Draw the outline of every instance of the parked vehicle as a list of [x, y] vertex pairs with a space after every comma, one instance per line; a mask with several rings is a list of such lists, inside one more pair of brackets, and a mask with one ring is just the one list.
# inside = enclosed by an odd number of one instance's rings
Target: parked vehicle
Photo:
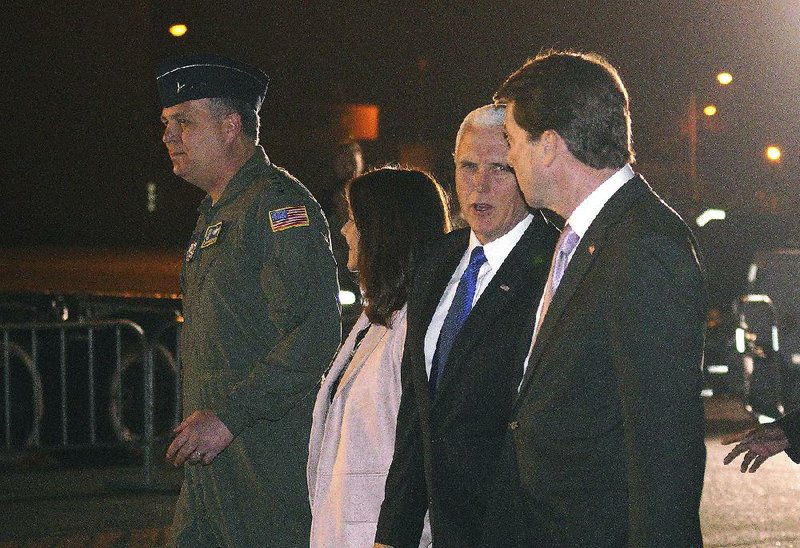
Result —
[[731, 376], [739, 376], [740, 388], [747, 410], [766, 421], [774, 419], [800, 406], [800, 327], [797, 322], [800, 312], [800, 249], [788, 249], [784, 248], [758, 254], [750, 267], [748, 274], [748, 293], [740, 298], [736, 307], [738, 322], [735, 332], [735, 346], [739, 359]]

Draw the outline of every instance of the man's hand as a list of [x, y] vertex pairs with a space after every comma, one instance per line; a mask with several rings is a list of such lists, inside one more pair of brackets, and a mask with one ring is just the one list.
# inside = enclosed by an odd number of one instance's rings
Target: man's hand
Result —
[[207, 465], [211, 463], [217, 455], [231, 443], [234, 437], [224, 423], [210, 410], [197, 410], [188, 417], [172, 431], [177, 435], [166, 452], [166, 459], [173, 462], [174, 466], [178, 467], [187, 461], [191, 464], [201, 463]]
[[769, 458], [783, 451], [789, 447], [789, 442], [780, 426], [773, 424], [766, 424], [754, 429], [726, 436], [722, 440], [723, 445], [738, 443], [728, 454], [723, 461], [725, 465], [731, 463], [739, 454], [746, 453], [741, 464], [741, 472], [754, 472]]
[[384, 544], [379, 543], [375, 543], [374, 546], [374, 548], [393, 548], [392, 546]]

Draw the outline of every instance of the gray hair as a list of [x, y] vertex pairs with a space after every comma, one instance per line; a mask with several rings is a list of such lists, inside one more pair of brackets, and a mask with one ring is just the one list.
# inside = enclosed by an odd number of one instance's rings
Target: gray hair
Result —
[[471, 111], [463, 120], [456, 136], [454, 151], [457, 151], [460, 142], [463, 135], [467, 129], [498, 128], [503, 128], [505, 115], [506, 105], [502, 104], [488, 104]]
[[260, 117], [253, 107], [243, 100], [227, 97], [208, 98], [211, 111], [217, 116], [224, 116], [235, 113], [240, 115], [242, 131], [244, 135], [258, 143], [259, 139]]

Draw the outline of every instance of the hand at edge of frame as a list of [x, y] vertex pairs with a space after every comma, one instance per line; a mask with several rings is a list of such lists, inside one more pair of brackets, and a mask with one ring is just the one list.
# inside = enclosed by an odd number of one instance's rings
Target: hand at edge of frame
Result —
[[723, 461], [725, 465], [730, 464], [739, 454], [744, 454], [740, 469], [743, 474], [747, 472], [754, 473], [769, 458], [789, 448], [789, 443], [781, 427], [775, 424], [766, 424], [752, 429], [723, 437], [721, 444], [726, 445], [737, 443], [729, 453], [725, 456]]

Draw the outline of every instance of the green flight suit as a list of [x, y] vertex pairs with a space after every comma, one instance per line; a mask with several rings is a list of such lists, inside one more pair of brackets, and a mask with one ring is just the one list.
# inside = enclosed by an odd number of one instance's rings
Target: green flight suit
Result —
[[328, 224], [320, 208], [307, 189], [285, 171], [271, 164], [261, 146], [227, 185], [217, 203], [212, 205], [209, 196], [202, 202], [198, 222], [185, 257], [181, 274], [184, 319], [181, 342], [184, 417], [199, 409], [212, 409], [236, 437], [209, 466], [185, 464], [185, 476], [169, 541], [179, 546], [280, 546], [295, 547], [307, 545], [311, 520], [305, 476], [308, 441], [316, 384], [340, 343], [340, 315], [336, 266], [330, 248]]

